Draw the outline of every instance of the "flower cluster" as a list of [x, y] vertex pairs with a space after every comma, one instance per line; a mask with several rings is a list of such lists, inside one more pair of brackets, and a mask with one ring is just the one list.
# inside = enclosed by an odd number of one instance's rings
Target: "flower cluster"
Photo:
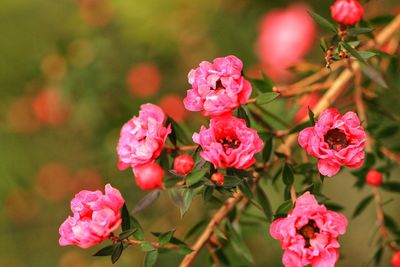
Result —
[[105, 187], [105, 195], [100, 191], [90, 191], [84, 190], [79, 192], [71, 202], [71, 209], [74, 215], [68, 217], [59, 229], [60, 236], [59, 243], [61, 246], [72, 245], [76, 245], [82, 248], [87, 248], [97, 244], [109, 237], [112, 232], [120, 226], [122, 220], [120, 210], [124, 203], [124, 200], [118, 190], [107, 184]]

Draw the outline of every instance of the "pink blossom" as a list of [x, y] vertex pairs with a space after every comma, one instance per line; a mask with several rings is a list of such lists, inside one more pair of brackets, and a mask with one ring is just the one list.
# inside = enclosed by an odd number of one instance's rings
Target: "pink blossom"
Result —
[[234, 109], [241, 105], [246, 103], [251, 94], [252, 88], [249, 82], [243, 77], [242, 72], [243, 65], [240, 59], [232, 55], [226, 57], [216, 58], [212, 63], [205, 61], [201, 62], [198, 68], [191, 70], [188, 75], [188, 81], [193, 87], [187, 91], [187, 95], [184, 101], [185, 108], [191, 111], [203, 111], [203, 115], [208, 116], [214, 116], [229, 113]]
[[300, 267], [311, 264], [314, 267], [333, 267], [339, 256], [338, 249], [340, 246], [338, 242], [338, 236], [345, 233], [347, 225], [347, 220], [345, 216], [341, 214], [327, 210], [324, 205], [319, 205], [313, 195], [307, 192], [297, 199], [294, 210], [290, 211], [287, 217], [278, 219], [273, 222], [270, 227], [270, 233], [272, 237], [280, 241], [281, 248], [285, 250], [282, 261], [285, 267]]
[[345, 25], [351, 26], [359, 22], [362, 18], [364, 11], [362, 5], [356, 0], [336, 0], [336, 2], [330, 7], [331, 13], [332, 18], [336, 20], [337, 22], [342, 24]]
[[260, 23], [260, 31], [257, 43], [257, 51], [261, 62], [265, 65], [265, 69], [271, 71], [275, 76], [275, 80], [279, 80], [278, 72], [287, 77], [285, 69], [299, 62], [310, 50], [315, 40], [316, 26], [313, 20], [306, 11], [306, 7], [301, 5], [294, 5], [284, 9], [274, 10], [265, 14]]
[[193, 134], [193, 141], [201, 146], [203, 151], [199, 152], [203, 159], [212, 163], [217, 168], [224, 168], [233, 167], [239, 169], [244, 169], [252, 165], [255, 161], [254, 154], [258, 153], [263, 147], [263, 143], [256, 131], [246, 126], [245, 120], [234, 117], [228, 114], [226, 115], [212, 118], [210, 122], [210, 128], [201, 127], [200, 132]]
[[122, 220], [120, 210], [124, 202], [120, 192], [109, 184], [105, 185], [105, 194], [103, 195], [101, 191], [90, 191], [84, 190], [79, 192], [71, 202], [71, 209], [73, 213], [73, 217], [69, 216], [59, 229], [60, 236], [59, 243], [61, 246], [72, 245], [76, 245], [82, 248], [87, 248], [101, 242], [107, 238], [111, 232], [118, 228]]
[[121, 130], [119, 142], [117, 147], [117, 151], [119, 158], [118, 166], [121, 171], [129, 167], [135, 168], [135, 167], [152, 162], [160, 155], [161, 151], [164, 146], [167, 135], [172, 131], [169, 124], [167, 128], [164, 125], [165, 116], [161, 109], [157, 106], [152, 104], [145, 104], [141, 106], [138, 118], [135, 116], [124, 125]]
[[318, 164], [318, 168], [321, 174], [331, 177], [337, 173], [342, 165], [352, 168], [358, 168], [363, 164], [364, 158], [364, 148], [366, 140], [366, 134], [360, 123], [356, 113], [352, 112], [348, 112], [342, 116], [337, 109], [331, 108], [322, 112], [315, 126], [306, 128], [300, 132], [298, 139], [299, 144], [312, 156], [319, 159]]

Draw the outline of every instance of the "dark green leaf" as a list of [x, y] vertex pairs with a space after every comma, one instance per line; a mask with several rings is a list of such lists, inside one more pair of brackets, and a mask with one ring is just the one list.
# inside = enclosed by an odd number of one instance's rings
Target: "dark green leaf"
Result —
[[184, 204], [182, 208], [180, 209], [181, 217], [185, 216], [184, 215], [189, 209], [191, 205], [194, 195], [194, 190], [190, 189], [184, 189], [183, 192], [183, 202]]
[[273, 146], [273, 137], [272, 135], [268, 135], [264, 143], [264, 145], [262, 153], [263, 158], [264, 162], [268, 162], [270, 159], [272, 154]]
[[315, 119], [314, 114], [310, 107], [308, 105], [308, 111], [309, 121], [310, 121], [312, 126], [316, 125], [315, 124]]
[[292, 168], [290, 164], [286, 163], [283, 166], [282, 174], [282, 178], [285, 185], [289, 185], [293, 184], [294, 180], [294, 177]]
[[328, 46], [326, 42], [325, 38], [321, 37], [320, 40], [320, 46], [324, 53], [326, 53], [327, 49], [328, 51]]
[[182, 181], [183, 179], [179, 177], [169, 177], [164, 180], [164, 184], [167, 188], [175, 186], [177, 183]]
[[377, 55], [377, 53], [369, 51], [360, 51], [358, 52], [360, 56], [364, 59], [368, 59]]
[[285, 159], [287, 158], [287, 155], [283, 153], [275, 151], [274, 153], [278, 158]]
[[381, 86], [385, 88], [388, 88], [387, 84], [384, 79], [380, 72], [378, 71], [374, 68], [369, 65], [365, 64], [360, 64], [361, 69], [363, 73], [376, 83]]
[[121, 209], [121, 216], [122, 220], [121, 227], [123, 231], [129, 230], [131, 229], [130, 220], [130, 216], [129, 212], [125, 203], [124, 204]]
[[309, 121], [302, 123], [298, 125], [297, 125], [290, 130], [288, 134], [290, 134], [294, 133], [299, 132], [308, 127], [312, 126], [311, 122]]
[[391, 217], [387, 214], [385, 212], [384, 217], [384, 221], [385, 225], [391, 232], [396, 233], [398, 232], [398, 227], [396, 221]]
[[93, 256], [108, 256], [112, 255], [113, 252], [116, 246], [116, 244], [112, 244], [114, 245], [110, 245], [103, 248], [96, 252]]
[[126, 239], [130, 237], [132, 235], [137, 231], [137, 229], [133, 229], [131, 230], [123, 231], [123, 232], [119, 234], [119, 239]]
[[263, 190], [258, 184], [256, 188], [257, 197], [261, 205], [268, 222], [271, 222], [272, 220], [272, 210], [270, 202], [267, 196]]
[[375, 137], [379, 139], [391, 137], [395, 135], [399, 130], [399, 125], [391, 125], [384, 127], [379, 130], [375, 135]]
[[352, 218], [356, 218], [357, 216], [363, 212], [368, 205], [373, 199], [374, 197], [373, 195], [369, 195], [362, 200], [360, 202], [356, 207], [353, 213]]
[[214, 186], [205, 186], [203, 193], [203, 200], [206, 202], [208, 202], [212, 196], [213, 194]]
[[253, 87], [257, 90], [262, 93], [271, 92], [274, 86], [274, 84], [268, 77], [264, 76], [264, 80], [254, 79], [250, 79], [250, 81]]
[[290, 200], [286, 200], [288, 201], [283, 202], [277, 209], [275, 213], [275, 217], [285, 217], [289, 211], [293, 209], [293, 202]]
[[111, 256], [111, 260], [113, 264], [116, 262], [117, 262], [121, 255], [123, 250], [123, 246], [122, 242], [121, 242], [117, 244], [114, 249]]
[[234, 176], [226, 175], [224, 176], [224, 180], [223, 187], [226, 188], [233, 188], [237, 186], [242, 183], [242, 179], [239, 178]]
[[186, 177], [186, 183], [190, 186], [197, 183], [202, 180], [202, 179], [208, 171], [208, 169], [202, 169], [200, 170], [196, 170], [189, 173]]
[[152, 245], [153, 244], [147, 241], [143, 241], [143, 243], [142, 241], [140, 245], [141, 247], [141, 251], [146, 252], [151, 251], [157, 249]]
[[326, 208], [332, 211], [341, 211], [345, 208], [344, 207], [338, 204], [330, 202], [323, 204], [327, 207]]
[[268, 92], [261, 94], [257, 96], [256, 101], [257, 104], [261, 105], [266, 104], [273, 101], [274, 100], [280, 95], [279, 93], [271, 92]]
[[357, 50], [347, 43], [345, 42], [341, 42], [340, 44], [353, 56], [361, 62], [365, 62], [363, 58], [361, 56]]
[[181, 246], [178, 251], [179, 254], [184, 255], [190, 254], [193, 250], [185, 246]]
[[246, 198], [251, 199], [253, 196], [249, 182], [248, 182], [246, 178], [245, 180], [244, 178], [243, 183], [239, 184], [239, 188], [240, 190]]
[[393, 181], [391, 182], [386, 182], [382, 183], [380, 187], [384, 190], [392, 192], [400, 192], [400, 182], [397, 182]]
[[154, 201], [158, 199], [160, 195], [160, 190], [155, 190], [150, 192], [141, 199], [136, 206], [132, 211], [133, 214], [138, 212], [146, 208], [151, 205]]
[[150, 251], [145, 255], [144, 260], [143, 266], [146, 267], [150, 267], [154, 266], [157, 260], [158, 256], [158, 252], [157, 250], [154, 250]]
[[161, 246], [162, 246], [170, 242], [171, 238], [172, 238], [175, 231], [176, 230], [173, 230], [160, 234], [158, 238], [159, 238], [159, 242]]
[[248, 115], [244, 107], [240, 106], [237, 109], [237, 117], [245, 120], [246, 122], [246, 124], [249, 128], [250, 126], [250, 120]]
[[228, 231], [230, 235], [231, 238], [230, 239], [232, 243], [232, 245], [234, 249], [237, 253], [245, 258], [248, 262], [253, 263], [254, 263], [254, 261], [249, 249], [242, 238], [239, 234], [233, 227], [229, 221], [228, 221], [226, 225], [227, 225]]
[[319, 15], [311, 11], [308, 11], [308, 12], [315, 21], [322, 26], [331, 31], [335, 33], [339, 33], [338, 32], [335, 26], [331, 22]]
[[137, 220], [133, 217], [131, 215], [130, 220], [130, 222], [132, 226], [132, 230], [133, 229], [136, 231], [133, 234], [134, 237], [138, 240], [144, 240], [144, 234], [141, 226]]
[[365, 34], [373, 32], [376, 29], [368, 28], [348, 28], [347, 31], [350, 36], [356, 36], [361, 34]]
[[196, 224], [188, 231], [184, 237], [184, 241], [185, 240], [198, 233], [207, 225], [207, 221], [205, 220], [203, 220], [201, 221]]
[[185, 132], [179, 124], [172, 119], [173, 118], [168, 117], [167, 121], [167, 125], [171, 123], [171, 127], [172, 131], [169, 135], [169, 137], [171, 141], [175, 146], [177, 140], [183, 144], [190, 144], [191, 142], [189, 138], [187, 136]]

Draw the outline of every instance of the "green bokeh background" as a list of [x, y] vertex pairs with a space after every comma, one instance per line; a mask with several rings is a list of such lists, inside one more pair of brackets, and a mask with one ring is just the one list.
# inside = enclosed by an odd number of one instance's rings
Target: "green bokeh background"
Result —
[[[58, 201], [50, 201], [38, 192], [37, 173], [42, 166], [50, 162], [60, 162], [73, 173], [86, 168], [93, 169], [100, 173], [103, 183], [110, 183], [121, 190], [131, 208], [145, 193], [137, 188], [129, 171], [121, 172], [117, 170], [115, 149], [121, 125], [137, 112], [140, 104], [147, 102], [157, 103], [161, 97], [172, 92], [183, 96], [188, 87], [186, 74], [202, 60], [210, 60], [215, 57], [234, 54], [243, 60], [248, 67], [258, 62], [254, 50], [258, 29], [258, 21], [264, 13], [273, 8], [287, 6], [294, 1], [228, 0], [146, 0], [121, 0], [105, 1], [112, 13], [109, 22], [97, 27], [83, 18], [82, 7], [84, 1], [72, 0], [32, 0], [26, 1], [2, 0], [0, 15], [0, 195], [1, 203], [0, 232], [0, 266], [89, 266], [94, 267], [111, 266], [110, 259], [90, 257], [99, 247], [84, 250], [73, 247], [59, 247], [58, 242], [58, 228], [69, 212], [69, 202], [73, 195], [72, 191]], [[34, 132], [27, 133], [14, 130], [10, 121], [16, 119], [10, 112], [10, 107], [18, 99], [35, 95], [41, 88], [56, 87], [71, 105], [71, 114], [66, 122], [56, 127], [42, 126]], [[137, 216], [146, 232], [177, 229], [177, 235], [182, 237], [192, 225], [213, 212], [213, 207], [203, 204], [200, 198], [196, 199], [189, 213], [181, 220], [178, 209], [172, 205], [165, 193], [155, 204]], [[341, 238], [343, 259], [336, 266], [365, 266], [374, 250], [369, 240], [375, 226], [375, 212], [372, 205], [363, 215], [350, 222], [347, 235]], [[278, 243], [270, 238], [267, 225], [243, 227], [244, 235], [258, 266], [281, 266], [281, 251]], [[157, 95], [142, 99], [132, 96], [127, 90], [126, 77], [131, 67], [141, 62], [151, 62], [160, 69], [162, 80], [161, 88]], [[350, 216], [357, 202], [369, 193], [368, 187], [359, 192], [352, 188], [354, 178], [346, 173], [327, 181], [323, 192], [337, 203], [346, 207], [344, 213]], [[50, 54], [58, 54], [65, 61], [66, 71], [61, 79], [52, 79], [44, 75], [42, 69], [43, 59]], [[83, 65], [75, 64], [69, 55], [69, 46], [78, 40], [83, 41], [88, 45], [93, 58]], [[115, 266], [141, 266], [143, 255], [138, 248], [130, 247]], [[371, 16], [388, 11], [397, 1], [371, 1]], [[156, 266], [177, 266], [182, 257], [172, 253], [161, 255]], [[396, 200], [384, 207], [396, 220], [400, 220], [398, 196], [385, 193], [385, 200], [392, 197]], [[319, 14], [328, 15], [328, 8], [332, 1], [307, 1]], [[28, 219], [9, 215], [25, 210], [20, 206], [32, 205], [37, 208]], [[283, 197], [271, 187], [265, 186], [275, 209], [280, 203]], [[190, 114], [186, 120], [188, 127], [197, 130], [202, 120], [198, 114]], [[317, 64], [322, 64], [322, 54], [316, 41], [314, 52], [307, 56]], [[208, 256], [203, 252], [192, 266], [208, 266]], [[274, 111], [282, 116], [284, 104], [273, 105]], [[58, 180], [58, 174], [54, 173], [53, 185], [63, 187]], [[386, 253], [382, 266], [388, 266], [390, 254]], [[240, 256], [236, 256], [235, 266], [243, 266]], [[30, 198], [26, 197], [21, 191], [30, 192]], [[95, 18], [102, 20], [102, 15], [96, 13]]]

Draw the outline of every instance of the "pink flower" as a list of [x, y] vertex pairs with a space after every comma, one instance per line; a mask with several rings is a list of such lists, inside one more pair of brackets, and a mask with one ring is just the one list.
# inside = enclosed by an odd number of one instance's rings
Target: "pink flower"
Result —
[[305, 7], [301, 5], [294, 5], [289, 8], [271, 11], [265, 14], [260, 23], [260, 31], [257, 43], [257, 51], [261, 62], [267, 66], [266, 69], [270, 69], [272, 73], [277, 73], [279, 69], [283, 75], [285, 69], [299, 62], [310, 50], [315, 40], [316, 28], [314, 21], [307, 12]]
[[161, 109], [157, 106], [152, 104], [143, 104], [141, 107], [138, 117], [134, 116], [131, 120], [124, 124], [121, 130], [119, 142], [117, 147], [117, 151], [119, 158], [118, 166], [121, 171], [129, 167], [135, 168], [135, 167], [152, 162], [160, 155], [161, 151], [164, 146], [167, 136], [171, 131], [170, 124], [168, 127], [164, 127], [165, 116]]
[[313, 195], [307, 192], [298, 198], [295, 204], [295, 208], [290, 212], [286, 218], [281, 218], [274, 221], [270, 227], [270, 233], [272, 237], [280, 241], [281, 248], [285, 250], [282, 261], [285, 267], [300, 267], [311, 264], [314, 267], [333, 267], [339, 256], [338, 249], [340, 246], [338, 242], [338, 236], [345, 233], [347, 225], [347, 220], [345, 216], [341, 214], [327, 210], [324, 205], [319, 205]]
[[299, 144], [312, 156], [319, 159], [318, 164], [318, 168], [321, 174], [331, 177], [337, 173], [342, 165], [352, 168], [358, 168], [363, 164], [364, 158], [364, 149], [366, 138], [366, 134], [360, 123], [359, 119], [355, 112], [348, 112], [343, 116], [333, 107], [322, 112], [315, 126], [306, 128], [300, 132], [298, 139]]
[[184, 100], [185, 108], [191, 111], [199, 111], [204, 110], [202, 115], [209, 116], [214, 116], [229, 113], [234, 109], [241, 105], [246, 103], [251, 94], [252, 88], [249, 82], [243, 77], [242, 73], [243, 63], [236, 57], [232, 55], [226, 57], [214, 59], [213, 63], [202, 61], [197, 69], [192, 69], [188, 75], [188, 81], [193, 87], [187, 91], [187, 96]]
[[133, 169], [134, 174], [135, 176], [135, 180], [138, 186], [143, 190], [152, 190], [160, 188], [162, 188], [162, 186], [164, 178], [164, 171], [161, 167], [161, 166], [154, 162], [152, 162], [147, 164], [139, 166]]
[[359, 22], [362, 18], [364, 11], [362, 5], [356, 0], [336, 0], [336, 2], [330, 7], [331, 13], [332, 18], [338, 22], [339, 23], [344, 25], [351, 26]]
[[242, 119], [237, 118], [230, 115], [216, 117], [211, 119], [209, 129], [202, 126], [199, 133], [193, 133], [193, 141], [201, 146], [203, 151], [199, 152], [203, 159], [212, 163], [217, 168], [222, 168], [233, 167], [239, 169], [244, 169], [252, 165], [255, 161], [254, 154], [258, 153], [263, 147], [263, 143], [256, 131], [246, 126], [246, 122]]
[[124, 203], [124, 200], [118, 190], [107, 184], [105, 187], [105, 194], [103, 195], [101, 191], [90, 191], [84, 190], [79, 192], [71, 202], [71, 209], [73, 213], [73, 217], [69, 216], [59, 229], [60, 236], [59, 243], [61, 246], [72, 245], [76, 245], [82, 248], [87, 248], [101, 242], [107, 238], [111, 232], [118, 228], [121, 223], [121, 215], [120, 210]]

